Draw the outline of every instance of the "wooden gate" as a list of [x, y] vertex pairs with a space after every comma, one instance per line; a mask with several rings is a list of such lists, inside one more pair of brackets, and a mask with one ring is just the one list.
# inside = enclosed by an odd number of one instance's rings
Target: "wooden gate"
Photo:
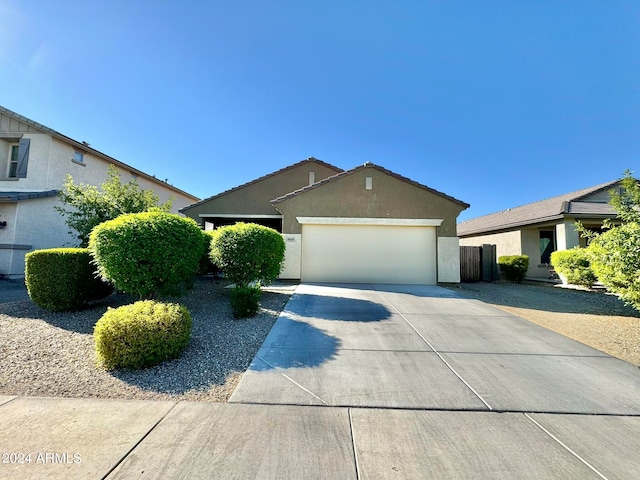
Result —
[[497, 280], [498, 276], [496, 253], [496, 245], [485, 244], [481, 246], [460, 246], [460, 276], [462, 282], [489, 281], [493, 281]]

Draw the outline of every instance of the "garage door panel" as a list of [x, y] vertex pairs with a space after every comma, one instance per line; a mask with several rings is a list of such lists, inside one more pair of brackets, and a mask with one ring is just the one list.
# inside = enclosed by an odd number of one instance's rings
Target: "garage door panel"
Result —
[[302, 244], [302, 279], [306, 281], [329, 282], [423, 283], [436, 284], [436, 240], [435, 227], [382, 226], [360, 225], [303, 225]]

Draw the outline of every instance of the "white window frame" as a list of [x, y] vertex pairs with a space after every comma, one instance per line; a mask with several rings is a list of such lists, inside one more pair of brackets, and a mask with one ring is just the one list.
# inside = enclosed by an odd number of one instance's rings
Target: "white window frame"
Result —
[[84, 152], [80, 150], [74, 150], [74, 153], [72, 158], [71, 159], [72, 162], [81, 165], [85, 166], [84, 159]]
[[[19, 143], [10, 143], [9, 148], [7, 166], [7, 173], [6, 171], [7, 178], [17, 178], [18, 159], [19, 153]], [[12, 165], [15, 165], [15, 171], [13, 175], [11, 175]], [[15, 150], [16, 156], [15, 162], [13, 159], [13, 154]]]

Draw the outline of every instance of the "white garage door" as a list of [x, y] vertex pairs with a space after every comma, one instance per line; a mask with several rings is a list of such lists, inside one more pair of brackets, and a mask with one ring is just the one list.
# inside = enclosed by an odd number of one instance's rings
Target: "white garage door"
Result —
[[395, 283], [436, 284], [436, 228], [432, 226], [331, 225], [303, 224], [302, 229], [302, 281], [314, 282]]

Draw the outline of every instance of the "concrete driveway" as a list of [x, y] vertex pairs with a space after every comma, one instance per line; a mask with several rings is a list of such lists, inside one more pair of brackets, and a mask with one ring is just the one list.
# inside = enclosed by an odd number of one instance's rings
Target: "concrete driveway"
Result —
[[437, 286], [341, 285], [303, 285], [298, 287], [231, 398], [232, 402], [253, 403], [423, 409], [619, 415], [640, 415], [640, 370], [632, 365], [476, 300], [461, 298], [451, 291]]

